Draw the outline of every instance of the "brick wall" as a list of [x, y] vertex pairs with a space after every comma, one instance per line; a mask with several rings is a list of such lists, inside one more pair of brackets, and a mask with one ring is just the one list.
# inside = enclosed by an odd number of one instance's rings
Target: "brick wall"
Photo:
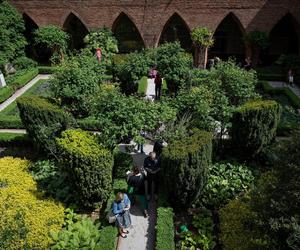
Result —
[[103, 26], [112, 27], [114, 22], [122, 11], [127, 14], [137, 27], [147, 47], [157, 45], [164, 26], [168, 20], [174, 13], [178, 13], [186, 23], [190, 29], [199, 26], [204, 26], [210, 28], [213, 32], [223, 19], [231, 12], [234, 14], [242, 27], [246, 32], [257, 29], [269, 32], [274, 26], [286, 13], [290, 12], [297, 21], [298, 25], [299, 39], [300, 37], [300, 0], [41, 0], [9, 0], [21, 13], [25, 13], [33, 19], [38, 26], [53, 24], [62, 26], [71, 11], [86, 25], [88, 29], [101, 27]]

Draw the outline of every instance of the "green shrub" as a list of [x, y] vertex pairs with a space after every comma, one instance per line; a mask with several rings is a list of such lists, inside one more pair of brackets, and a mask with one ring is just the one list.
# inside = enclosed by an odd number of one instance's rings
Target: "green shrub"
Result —
[[39, 75], [40, 74], [55, 74], [59, 69], [58, 67], [44, 66], [38, 66]]
[[255, 155], [261, 152], [263, 148], [269, 144], [274, 138], [276, 134], [276, 130], [280, 119], [281, 109], [280, 105], [276, 101], [272, 101], [255, 101], [249, 102], [243, 105], [237, 109], [233, 116], [232, 121], [232, 127], [231, 132], [232, 144], [235, 150], [240, 153], [242, 157], [250, 158]]
[[10, 115], [0, 114], [0, 128], [3, 129], [11, 129], [9, 128], [18, 129], [23, 129], [24, 127], [24, 126], [21, 120], [18, 116], [14, 116]]
[[113, 158], [110, 152], [98, 144], [95, 136], [79, 129], [77, 130], [67, 130], [62, 133], [62, 137], [56, 139], [60, 152], [60, 160], [69, 176], [70, 181], [74, 187], [74, 188], [77, 193], [78, 199], [85, 207], [94, 207], [94, 205], [101, 204], [107, 200], [111, 191], [112, 177]]
[[242, 192], [246, 191], [254, 180], [252, 173], [246, 166], [242, 165], [235, 165], [228, 163], [224, 164], [220, 163], [216, 163], [218, 164], [211, 165], [209, 171], [209, 175], [208, 179], [207, 184], [204, 189], [202, 198], [201, 199], [202, 203], [207, 207], [214, 208], [216, 209], [225, 204], [237, 196]]
[[43, 98], [31, 96], [32, 97], [22, 97], [17, 100], [17, 104], [20, 112], [20, 116], [30, 138], [32, 138], [36, 145], [38, 149], [48, 154], [56, 155], [57, 149], [55, 139], [60, 133], [70, 127], [73, 122], [71, 116], [58, 107], [52, 104]]
[[38, 70], [37, 68], [33, 68], [28, 70], [22, 75], [21, 75], [15, 79], [11, 85], [15, 90], [16, 90], [24, 86], [35, 77], [38, 75]]
[[91, 116], [83, 119], [78, 119], [77, 121], [78, 127], [84, 130], [93, 131], [101, 130], [101, 124], [102, 124], [99, 120], [94, 117]]
[[158, 207], [157, 210], [157, 214], [156, 235], [156, 250], [175, 250], [174, 233], [174, 228], [173, 215], [174, 217], [173, 209], [169, 207]]
[[6, 146], [4, 147], [11, 146], [26, 146], [31, 145], [31, 142], [29, 136], [25, 134], [24, 134], [6, 133], [0, 133], [0, 146]]
[[13, 61], [13, 63], [14, 67], [18, 70], [24, 69], [35, 68], [37, 66], [37, 62], [36, 62], [33, 60], [25, 56], [21, 56], [23, 57], [19, 57]]
[[179, 141], [175, 141], [171, 143], [165, 148], [163, 149], [161, 161], [162, 161], [162, 173], [164, 177], [164, 186], [167, 195], [171, 203], [176, 209], [187, 208], [200, 196], [206, 183], [207, 179], [208, 168], [211, 163], [212, 151], [212, 137], [211, 133], [195, 129], [191, 135]]
[[131, 171], [133, 167], [133, 159], [131, 155], [126, 153], [124, 153], [118, 150], [117, 149], [114, 153], [114, 160], [113, 173], [113, 177], [116, 178], [124, 178], [126, 177], [126, 173], [127, 171]]
[[0, 88], [0, 103], [4, 102], [6, 100], [11, 96], [13, 95], [14, 91], [14, 89], [10, 86], [6, 86], [2, 88]]

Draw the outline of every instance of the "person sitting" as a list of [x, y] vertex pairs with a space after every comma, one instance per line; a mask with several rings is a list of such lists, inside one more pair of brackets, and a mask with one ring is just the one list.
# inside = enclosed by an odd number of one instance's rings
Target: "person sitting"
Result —
[[152, 193], [152, 188], [154, 192], [155, 199], [157, 199], [158, 190], [159, 180], [159, 176], [158, 172], [160, 171], [160, 163], [158, 159], [156, 157], [156, 153], [154, 152], [150, 152], [148, 157], [144, 160], [144, 168], [146, 172], [147, 178], [146, 177], [147, 183], [147, 190], [146, 188], [147, 194], [147, 199], [150, 200], [150, 193], [151, 195]]
[[113, 214], [115, 215], [116, 219], [116, 225], [118, 228], [119, 233], [121, 237], [126, 238], [129, 231], [125, 229], [128, 228], [131, 224], [131, 219], [129, 211], [131, 203], [127, 195], [120, 192], [117, 192], [115, 200], [113, 204]]
[[128, 174], [128, 178], [127, 182], [129, 186], [129, 189], [132, 188], [132, 192], [131, 194], [133, 197], [133, 199], [136, 199], [139, 203], [142, 209], [145, 218], [148, 217], [148, 211], [147, 213], [148, 207], [148, 203], [145, 197], [145, 178], [143, 174], [142, 175], [138, 166], [135, 166], [133, 169], [132, 173], [129, 175]]

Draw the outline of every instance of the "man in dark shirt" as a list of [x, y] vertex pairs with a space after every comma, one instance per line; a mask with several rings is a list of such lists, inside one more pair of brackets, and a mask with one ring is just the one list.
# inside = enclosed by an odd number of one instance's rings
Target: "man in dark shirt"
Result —
[[147, 176], [147, 186], [148, 184], [147, 193], [147, 198], [149, 201], [150, 197], [150, 193], [151, 195], [153, 190], [155, 197], [155, 199], [157, 199], [159, 180], [159, 176], [158, 172], [160, 171], [160, 164], [159, 159], [156, 158], [156, 153], [154, 152], [150, 152], [149, 156], [144, 160], [144, 168], [146, 172]]

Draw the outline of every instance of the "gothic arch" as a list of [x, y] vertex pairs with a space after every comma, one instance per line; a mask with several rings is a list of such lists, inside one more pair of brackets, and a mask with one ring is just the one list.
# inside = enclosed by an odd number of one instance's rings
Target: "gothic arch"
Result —
[[214, 33], [214, 45], [209, 51], [209, 57], [214, 57], [216, 56], [226, 60], [227, 59], [232, 56], [236, 58], [238, 61], [242, 61], [244, 59], [245, 51], [245, 46], [243, 38], [245, 34], [245, 30], [240, 21], [234, 13], [230, 12], [220, 23], [216, 29]]
[[28, 14], [24, 12], [22, 15], [24, 22], [25, 26], [25, 30], [24, 35], [27, 41], [27, 44], [25, 48], [25, 52], [27, 56], [31, 58], [36, 59], [37, 55], [34, 47], [33, 38], [34, 35], [33, 34], [35, 30], [39, 28], [37, 24]]
[[300, 28], [299, 25], [293, 16], [289, 12], [276, 23], [272, 29], [269, 34], [269, 40], [270, 44], [268, 53], [271, 61], [276, 61], [281, 54], [299, 54], [299, 32]]
[[162, 44], [166, 42], [172, 42], [179, 41], [181, 45], [185, 50], [190, 51], [192, 50], [192, 42], [190, 32], [191, 32], [189, 27], [182, 17], [176, 12], [168, 19], [168, 20], [164, 26], [164, 27], [160, 35], [159, 42], [159, 44]]
[[78, 15], [73, 12], [70, 12], [70, 13], [66, 18], [63, 25], [63, 29], [70, 35], [70, 48], [78, 50], [84, 47], [84, 42], [83, 40], [85, 36], [89, 33], [89, 31], [87, 27]]
[[123, 12], [121, 12], [114, 22], [112, 26], [112, 31], [118, 41], [118, 46], [120, 54], [121, 53], [128, 53], [141, 50], [145, 48], [145, 44], [141, 35], [137, 27], [133, 21], [128, 15]]

